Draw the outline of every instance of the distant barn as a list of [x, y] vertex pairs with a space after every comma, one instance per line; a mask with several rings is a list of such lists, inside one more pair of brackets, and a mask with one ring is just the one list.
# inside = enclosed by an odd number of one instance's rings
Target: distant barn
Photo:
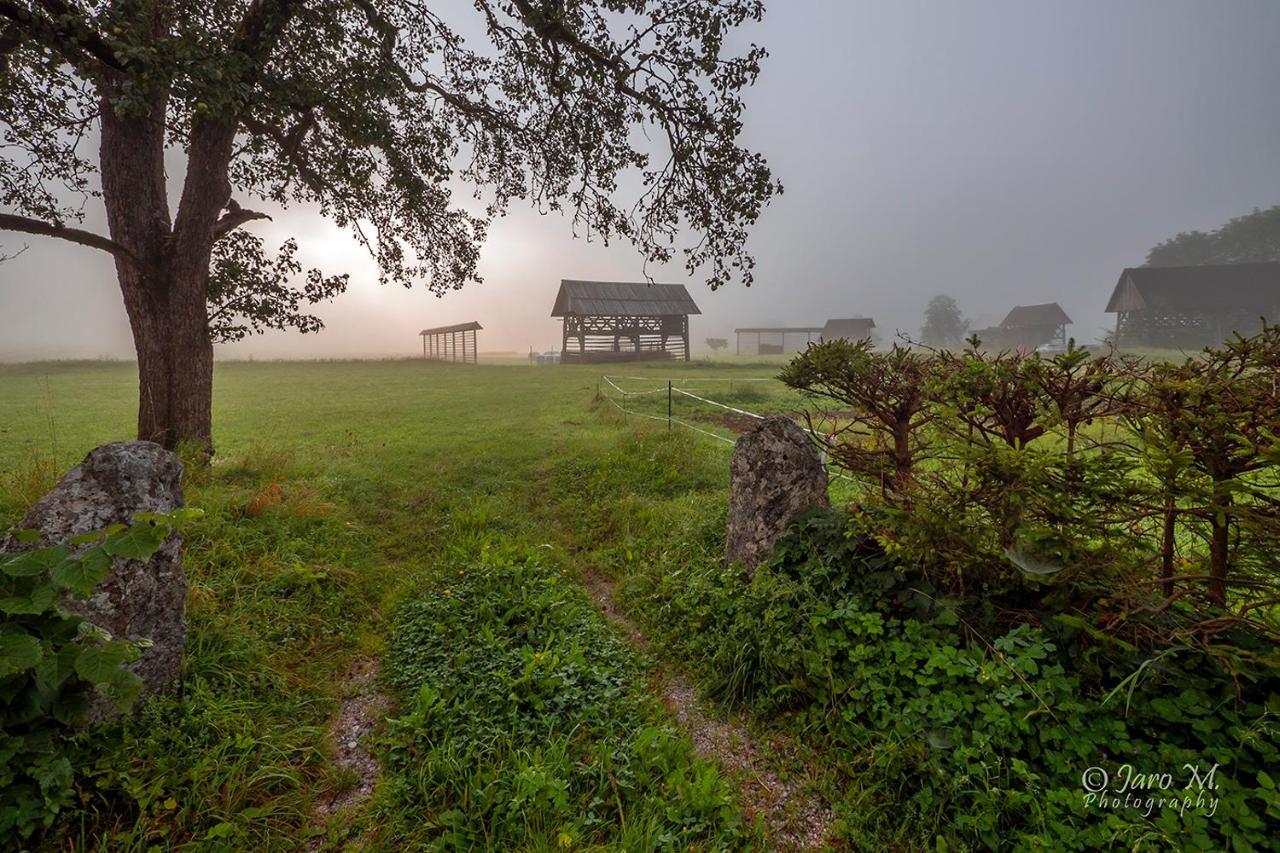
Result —
[[563, 319], [562, 363], [590, 363], [680, 358], [690, 360], [689, 315], [701, 313], [683, 285], [562, 280], [551, 316]]
[[846, 319], [828, 319], [821, 332], [820, 337], [821, 341], [828, 341], [840, 339], [856, 342], [871, 337], [875, 326], [874, 320], [870, 318], [850, 318]]
[[1128, 268], [1122, 272], [1105, 311], [1117, 314], [1115, 341], [1117, 346], [1137, 346], [1161, 348], [1197, 348], [1220, 343], [1234, 333], [1248, 334], [1257, 330], [1263, 317], [1272, 322], [1280, 321], [1280, 262], [1224, 265]]
[[1064, 349], [1067, 345], [1066, 326], [1073, 322], [1057, 302], [1023, 306], [1015, 306], [998, 326], [974, 331], [987, 349], [1033, 350], [1046, 345]]

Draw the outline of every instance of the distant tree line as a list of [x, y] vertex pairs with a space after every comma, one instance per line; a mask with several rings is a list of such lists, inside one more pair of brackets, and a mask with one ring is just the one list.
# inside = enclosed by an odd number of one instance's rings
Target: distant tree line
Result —
[[1280, 205], [1265, 210], [1255, 209], [1252, 213], [1234, 218], [1218, 228], [1207, 232], [1196, 230], [1181, 233], [1153, 247], [1148, 253], [1146, 260], [1147, 266], [1189, 266], [1280, 261]]

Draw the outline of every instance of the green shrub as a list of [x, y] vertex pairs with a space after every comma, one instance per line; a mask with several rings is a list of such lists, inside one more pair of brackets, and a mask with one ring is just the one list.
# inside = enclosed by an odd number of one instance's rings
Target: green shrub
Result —
[[[1275, 647], [1248, 631], [1229, 636], [1233, 646], [1182, 647], [1146, 661], [1134, 648], [1108, 640], [1077, 618], [1031, 617], [1043, 625], [1001, 616], [997, 600], [945, 598], [924, 575], [891, 562], [841, 511], [811, 512], [780, 542], [772, 560], [749, 577], [741, 569], [713, 566], [644, 572], [627, 583], [647, 623], [703, 672], [712, 688], [820, 737], [827, 751], [841, 758], [845, 780], [836, 805], [844, 832], [866, 844], [957, 847], [1087, 849], [1140, 842], [1243, 849], [1268, 847], [1267, 823], [1280, 817], [1280, 803], [1267, 770], [1280, 762], [1274, 720], [1280, 709], [1280, 672]], [[1205, 773], [1218, 764], [1217, 810], [1158, 808], [1149, 816], [1087, 804], [1080, 775], [1094, 765], [1114, 773], [1126, 762], [1143, 772], [1168, 772], [1188, 782], [1187, 763]], [[868, 790], [885, 809], [867, 808]]]
[[[0, 837], [23, 839], [48, 826], [71, 801], [74, 771], [70, 741], [73, 728], [85, 720], [95, 691], [101, 691], [123, 710], [133, 703], [141, 687], [141, 679], [123, 665], [137, 658], [137, 644], [117, 639], [66, 609], [64, 597], [89, 598], [110, 570], [113, 558], [146, 560], [161, 546], [184, 511], [168, 516], [140, 514], [132, 526], [121, 525], [74, 537], [66, 542], [0, 556], [0, 684]], [[32, 544], [39, 538], [36, 531], [17, 530], [10, 533], [18, 544]]]

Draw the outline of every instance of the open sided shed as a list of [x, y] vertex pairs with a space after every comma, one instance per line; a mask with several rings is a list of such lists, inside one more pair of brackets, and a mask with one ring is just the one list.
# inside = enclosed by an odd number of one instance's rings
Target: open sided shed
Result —
[[483, 327], [477, 322], [471, 322], [425, 329], [419, 333], [423, 340], [423, 358], [427, 359], [465, 363], [478, 363], [478, 357], [476, 332]]
[[[823, 333], [823, 327], [744, 327], [735, 329], [736, 350], [737, 354], [742, 354], [742, 335], [755, 336], [755, 354], [782, 354], [788, 351], [787, 343], [795, 343], [802, 334], [806, 344]], [[773, 339], [776, 343], [766, 341], [766, 337]]]
[[563, 319], [562, 363], [590, 363], [681, 358], [689, 361], [690, 353], [688, 316], [701, 313], [683, 285], [569, 280], [562, 280], [551, 316]]
[[1280, 262], [1223, 265], [1127, 268], [1122, 272], [1105, 311], [1117, 314], [1115, 345], [1171, 348], [1196, 348], [1220, 343], [1234, 333], [1250, 334], [1259, 328], [1262, 317], [1273, 323], [1280, 319]]
[[873, 318], [858, 318], [836, 319], [828, 319], [821, 332], [821, 341], [828, 341], [842, 339], [852, 342], [857, 342], [871, 337], [875, 326]]

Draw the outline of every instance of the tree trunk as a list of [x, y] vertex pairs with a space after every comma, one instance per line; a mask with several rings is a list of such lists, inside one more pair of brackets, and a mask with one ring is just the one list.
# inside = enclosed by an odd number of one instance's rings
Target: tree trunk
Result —
[[1214, 481], [1210, 521], [1210, 579], [1208, 587], [1208, 597], [1210, 601], [1221, 606], [1225, 606], [1227, 595], [1227, 581], [1229, 573], [1230, 543], [1229, 538], [1231, 497], [1225, 486], [1225, 481]]
[[911, 478], [913, 466], [913, 461], [910, 443], [910, 418], [906, 420], [897, 420], [893, 427], [895, 476], [894, 481], [894, 488], [904, 497]]
[[[171, 297], [163, 313], [147, 311], [131, 320], [139, 367], [139, 393], [138, 438], [153, 441], [171, 449], [184, 442], [197, 445], [207, 453], [211, 451], [212, 349], [206, 326], [195, 334], [179, 318], [184, 314], [192, 314], [193, 306], [180, 304], [182, 289], [167, 281], [164, 286]], [[206, 311], [202, 295], [197, 306]]]
[[100, 156], [104, 201], [111, 238], [129, 249], [138, 260], [116, 257], [117, 274], [132, 330], [139, 368], [138, 437], [172, 449], [183, 443], [194, 443], [211, 454], [212, 346], [208, 331], [207, 287], [215, 224], [231, 193], [226, 174], [235, 130], [226, 127], [198, 128], [192, 134], [186, 179], [175, 225], [171, 225], [165, 175], [163, 122], [168, 98], [157, 98], [146, 111], [120, 115], [111, 104], [115, 91], [107, 84], [102, 100], [102, 132]]
[[1175, 592], [1174, 575], [1174, 565], [1176, 538], [1177, 507], [1174, 496], [1170, 493], [1166, 496], [1163, 517], [1162, 545], [1161, 554], [1161, 574], [1163, 591], [1166, 598], [1171, 597]]

